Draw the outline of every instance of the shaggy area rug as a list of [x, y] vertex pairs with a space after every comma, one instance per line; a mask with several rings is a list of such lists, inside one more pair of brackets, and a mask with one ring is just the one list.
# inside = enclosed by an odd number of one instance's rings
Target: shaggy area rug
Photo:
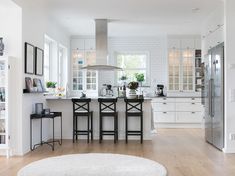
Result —
[[166, 176], [167, 172], [164, 166], [154, 161], [144, 158], [126, 155], [112, 154], [91, 153], [89, 154], [82, 154], [64, 155], [56, 157], [52, 157], [33, 162], [28, 165], [24, 167], [18, 172], [18, 176]]

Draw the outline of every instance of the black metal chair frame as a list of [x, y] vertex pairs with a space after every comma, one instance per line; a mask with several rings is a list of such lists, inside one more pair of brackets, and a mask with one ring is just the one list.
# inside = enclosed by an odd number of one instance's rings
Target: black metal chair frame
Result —
[[[58, 142], [60, 146], [61, 144], [62, 146], [62, 112], [52, 112], [49, 114], [31, 114], [30, 117], [30, 147], [31, 151], [35, 150], [38, 146], [43, 146], [41, 145], [45, 144], [49, 145], [52, 149], [54, 152], [54, 143]], [[53, 121], [53, 130], [52, 128], [53, 133], [52, 137], [52, 141], [43, 141], [42, 138], [42, 128], [43, 130], [42, 124], [42, 120], [44, 119], [52, 119]], [[33, 141], [32, 128], [32, 121], [37, 119], [40, 120], [40, 143], [38, 143], [33, 146], [32, 141]], [[60, 140], [55, 140], [54, 133], [54, 120], [56, 117], [60, 117], [60, 123], [61, 129]]]
[[[126, 103], [125, 120], [125, 139], [127, 144], [128, 142], [128, 135], [133, 136], [140, 136], [140, 140], [142, 144], [143, 142], [143, 105], [144, 99], [124, 99], [125, 103]], [[128, 130], [128, 117], [140, 117], [140, 130]]]
[[[99, 105], [99, 118], [100, 116], [99, 122], [100, 120], [99, 129], [99, 142], [101, 143], [103, 139], [103, 135], [114, 135], [114, 142], [115, 144], [118, 140], [118, 111], [117, 113], [116, 108], [117, 98], [100, 98], [98, 99]], [[114, 130], [103, 130], [103, 118], [105, 117], [113, 117], [114, 119]]]
[[[91, 136], [91, 141], [93, 141], [93, 111], [90, 111], [90, 105], [91, 99], [89, 98], [86, 98], [82, 99], [72, 99], [73, 105], [73, 142], [75, 142], [75, 139], [78, 140], [78, 135], [87, 135], [87, 141], [89, 144], [90, 134]], [[87, 130], [78, 130], [78, 117], [87, 117]], [[80, 111], [82, 112], [79, 112]]]

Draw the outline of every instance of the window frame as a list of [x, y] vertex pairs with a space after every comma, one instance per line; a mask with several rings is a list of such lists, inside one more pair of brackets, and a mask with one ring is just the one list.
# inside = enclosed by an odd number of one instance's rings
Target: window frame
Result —
[[[126, 69], [129, 70], [146, 70], [146, 83], [141, 86], [144, 87], [150, 87], [151, 81], [151, 75], [150, 58], [150, 52], [148, 51], [115, 51], [114, 54], [115, 65], [118, 66], [117, 63], [117, 57], [119, 54], [126, 55], [146, 55], [146, 68]], [[115, 73], [115, 84], [119, 85], [118, 84], [120, 83], [118, 83], [119, 81], [117, 77], [117, 70]], [[123, 69], [124, 71], [125, 73], [125, 69]]]

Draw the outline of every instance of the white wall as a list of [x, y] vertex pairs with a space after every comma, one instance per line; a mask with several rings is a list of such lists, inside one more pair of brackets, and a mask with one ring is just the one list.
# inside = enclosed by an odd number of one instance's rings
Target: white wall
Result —
[[14, 69], [14, 74], [12, 74], [13, 81], [11, 81], [11, 86], [9, 89], [9, 109], [10, 124], [10, 129], [9, 133], [13, 154], [19, 146], [18, 144], [20, 126], [20, 122], [22, 111], [22, 106], [21, 108], [22, 100], [22, 86], [21, 82], [16, 81], [20, 79], [22, 73], [21, 69], [22, 49], [22, 15], [21, 8], [10, 0], [0, 0], [0, 36], [3, 37], [3, 41], [5, 45], [5, 56], [14, 56], [14, 67], [11, 68]]
[[[24, 42], [30, 43], [40, 48], [44, 49], [44, 35], [46, 34], [66, 47], [69, 48], [69, 37], [67, 33], [59, 26], [52, 20], [48, 18], [43, 2], [39, 3], [39, 2], [35, 3], [34, 1], [28, 0], [14, 0], [22, 9], [22, 18], [23, 22], [22, 31], [22, 46], [24, 46]], [[21, 129], [20, 134], [21, 138], [17, 141], [20, 143], [20, 147], [18, 149], [17, 154], [24, 154], [29, 151], [29, 134], [30, 136], [29, 128], [30, 124], [29, 117], [33, 110], [33, 106], [37, 101], [37, 103], [41, 102], [46, 105], [45, 98], [40, 94], [24, 94], [22, 102], [22, 110], [23, 110], [22, 114], [21, 125], [20, 123]], [[22, 82], [24, 86], [24, 80], [26, 76], [37, 77], [35, 76], [27, 75], [23, 73], [24, 67], [24, 52], [21, 57], [22, 61]], [[39, 129], [39, 124], [35, 124], [35, 131]], [[43, 137], [48, 137], [49, 135], [46, 130]], [[36, 139], [40, 138], [39, 137], [39, 131], [36, 135]], [[43, 77], [38, 77], [41, 78]]]
[[234, 66], [235, 62], [234, 52], [235, 40], [235, 23], [234, 19], [235, 15], [235, 1], [233, 0], [225, 0], [225, 10], [224, 8], [225, 14], [224, 12], [225, 20], [225, 147], [224, 151], [230, 153], [235, 153], [235, 141], [230, 140], [230, 134], [235, 134], [235, 113], [234, 106], [235, 108], [235, 103], [234, 96], [232, 100], [231, 93], [231, 92], [235, 93], [235, 81], [234, 83], [235, 68], [230, 68], [230, 66]]

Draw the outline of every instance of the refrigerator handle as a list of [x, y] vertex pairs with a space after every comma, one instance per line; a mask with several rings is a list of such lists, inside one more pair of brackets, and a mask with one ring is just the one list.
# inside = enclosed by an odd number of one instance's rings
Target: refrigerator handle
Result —
[[209, 108], [209, 116], [211, 116], [211, 79], [209, 79], [209, 90], [208, 94]]
[[215, 94], [214, 85], [214, 79], [211, 79], [211, 117], [214, 117], [214, 92]]

